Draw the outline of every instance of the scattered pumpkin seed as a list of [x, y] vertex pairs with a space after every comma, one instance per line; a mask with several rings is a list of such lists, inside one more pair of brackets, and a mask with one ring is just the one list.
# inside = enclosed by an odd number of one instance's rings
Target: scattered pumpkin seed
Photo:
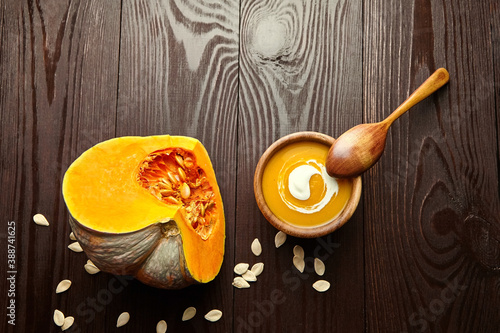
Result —
[[264, 264], [262, 263], [257, 263], [252, 266], [251, 270], [254, 274], [256, 277], [260, 275], [263, 271], [264, 267]]
[[184, 312], [182, 317], [182, 321], [187, 321], [193, 318], [196, 314], [196, 308], [194, 307], [188, 307]]
[[287, 236], [288, 235], [281, 231], [280, 231], [276, 234], [275, 239], [275, 247], [278, 248], [285, 243]]
[[75, 252], [82, 252], [83, 250], [81, 246], [78, 242], [74, 242], [70, 244], [69, 243], [68, 248], [71, 250]]
[[239, 289], [245, 288], [249, 288], [250, 286], [250, 285], [246, 280], [239, 276], [234, 278], [232, 285], [236, 287], [237, 288], [241, 288]]
[[253, 282], [257, 281], [257, 279], [255, 275], [251, 270], [247, 270], [242, 276], [243, 279], [249, 282]]
[[87, 264], [84, 265], [84, 267], [87, 272], [88, 273], [94, 275], [92, 274], [96, 274], [100, 272], [100, 269], [95, 266], [95, 265], [87, 263]]
[[323, 292], [327, 291], [330, 287], [330, 283], [328, 281], [324, 280], [318, 280], [313, 284], [313, 288], [319, 292]]
[[49, 223], [45, 217], [45, 216], [39, 213], [38, 213], [33, 216], [33, 221], [38, 225], [45, 226], [49, 226]]
[[251, 245], [251, 249], [252, 251], [255, 256], [259, 256], [262, 252], [262, 247], [258, 239], [259, 238], [255, 238]]
[[61, 328], [62, 331], [64, 331], [68, 329], [73, 325], [74, 321], [74, 317], [72, 316], [67, 316], [69, 317], [65, 317], [64, 320], [63, 324]]
[[121, 327], [127, 324], [130, 319], [130, 314], [128, 312], [124, 312], [120, 314], [117, 320], [116, 328], [117, 327]]
[[317, 275], [322, 276], [324, 276], [323, 275], [325, 271], [325, 265], [321, 259], [315, 258], [314, 261], [314, 268]]
[[296, 255], [293, 258], [293, 263], [294, 265], [300, 273], [303, 273], [305, 267], [305, 263], [304, 259]]
[[211, 322], [215, 322], [219, 320], [222, 316], [222, 312], [219, 310], [215, 309], [210, 311], [205, 315], [205, 319]]
[[239, 275], [243, 275], [248, 270], [249, 266], [249, 264], [247, 263], [238, 263], [234, 268], [234, 272]]
[[65, 318], [63, 313], [59, 310], [56, 309], [54, 312], [53, 318], [54, 322], [57, 326], [61, 327], [64, 323]]
[[56, 288], [56, 293], [61, 293], [69, 289], [71, 285], [72, 282], [70, 280], [66, 279], [61, 281], [60, 281]]
[[293, 253], [294, 255], [299, 257], [303, 259], [304, 259], [304, 252], [303, 248], [299, 245], [296, 245], [293, 249]]
[[166, 320], [162, 320], [158, 322], [156, 328], [156, 333], [165, 333], [167, 330], [167, 323], [164, 321]]
[[71, 232], [69, 236], [70, 240], [76, 241], [76, 238], [73, 232]]

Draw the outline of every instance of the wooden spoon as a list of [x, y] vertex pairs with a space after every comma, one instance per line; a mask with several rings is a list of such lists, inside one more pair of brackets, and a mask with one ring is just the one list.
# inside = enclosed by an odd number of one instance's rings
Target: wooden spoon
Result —
[[339, 137], [331, 147], [328, 153], [326, 161], [326, 168], [329, 175], [333, 177], [354, 177], [359, 175], [373, 166], [378, 160], [384, 151], [387, 133], [388, 129], [394, 121], [412, 107], [436, 91], [449, 81], [449, 74], [446, 69], [440, 68], [433, 73], [424, 83], [413, 92], [411, 96], [398, 107], [394, 112], [381, 122], [369, 124], [361, 124], [354, 127], [347, 131]]

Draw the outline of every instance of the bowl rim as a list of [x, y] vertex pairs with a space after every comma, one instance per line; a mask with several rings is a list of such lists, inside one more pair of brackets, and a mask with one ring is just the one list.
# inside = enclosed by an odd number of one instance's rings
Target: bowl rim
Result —
[[353, 189], [350, 197], [341, 213], [331, 220], [321, 225], [313, 227], [304, 227], [296, 226], [281, 220], [272, 212], [265, 201], [262, 189], [262, 181], [264, 170], [272, 156], [281, 149], [290, 144], [303, 141], [309, 141], [321, 143], [327, 145], [332, 145], [336, 139], [323, 133], [308, 131], [303, 131], [286, 135], [277, 140], [267, 148], [260, 158], [255, 170], [254, 177], [254, 193], [257, 204], [262, 213], [269, 223], [279, 230], [284, 232], [289, 235], [302, 238], [313, 238], [323, 236], [336, 230], [342, 226], [351, 218], [357, 207], [360, 199], [362, 187], [361, 175], [353, 178]]

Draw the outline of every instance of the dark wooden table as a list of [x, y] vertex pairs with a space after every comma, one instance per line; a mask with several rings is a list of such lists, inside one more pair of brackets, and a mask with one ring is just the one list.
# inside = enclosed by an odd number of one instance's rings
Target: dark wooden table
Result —
[[[51, 318], [55, 308], [76, 318], [71, 332], [154, 332], [157, 321], [166, 320], [169, 332], [500, 332], [500, 158], [500, 5], [498, 0], [387, 0], [277, 1], [110, 0], [104, 1], [0, 0], [0, 99], [1, 181], [0, 202], [2, 225], [0, 232], [1, 332], [58, 332]], [[118, 136], [157, 134], [188, 135], [202, 140], [212, 159], [224, 200], [227, 223], [226, 253], [222, 270], [214, 282], [177, 291], [156, 290], [129, 279], [102, 273], [90, 275], [84, 271], [85, 254], [68, 251], [68, 214], [61, 195], [61, 181], [67, 167], [78, 155], [98, 142]], [[361, 203], [351, 220], [337, 232], [315, 240], [289, 238], [280, 249], [274, 248], [275, 229], [264, 219], [255, 203], [252, 184], [254, 170], [261, 154], [275, 140], [294, 131], [312, 130], [336, 136], [358, 123], [381, 121], [438, 67], [446, 67], [450, 73], [450, 84], [400, 118], [389, 132], [385, 153], [377, 165], [364, 175]], [[264, 261], [264, 272], [250, 289], [236, 289], [231, 286], [234, 263]], [[322, 295], [310, 287], [316, 278], [310, 262], [315, 255], [326, 261], [325, 279], [331, 282], [331, 289]], [[306, 249], [306, 273], [300, 274], [292, 267], [292, 247], [298, 243]], [[8, 267], [8, 223], [15, 224], [15, 268]], [[224, 311], [221, 321], [208, 323], [202, 316], [214, 307]], [[250, 242], [258, 236], [264, 248], [259, 260], [250, 253]], [[58, 281], [68, 278], [74, 282], [69, 292], [54, 294]], [[195, 306], [199, 313], [191, 321], [181, 322], [182, 313], [187, 306]], [[52, 224], [48, 228], [35, 225], [31, 217], [42, 212]], [[124, 311], [131, 313], [131, 322], [117, 330], [116, 317]], [[7, 323], [10, 300], [15, 300], [15, 327]]]

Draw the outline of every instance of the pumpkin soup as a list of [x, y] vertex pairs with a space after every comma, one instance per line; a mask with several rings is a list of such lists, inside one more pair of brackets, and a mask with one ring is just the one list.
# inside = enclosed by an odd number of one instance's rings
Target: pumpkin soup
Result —
[[341, 213], [350, 197], [352, 190], [352, 179], [336, 179], [329, 176], [326, 171], [325, 162], [329, 146], [320, 143], [309, 141], [291, 143], [281, 149], [270, 158], [264, 170], [262, 180], [262, 186], [264, 198], [270, 210], [280, 219], [290, 224], [302, 227], [315, 227], [329, 222]]

